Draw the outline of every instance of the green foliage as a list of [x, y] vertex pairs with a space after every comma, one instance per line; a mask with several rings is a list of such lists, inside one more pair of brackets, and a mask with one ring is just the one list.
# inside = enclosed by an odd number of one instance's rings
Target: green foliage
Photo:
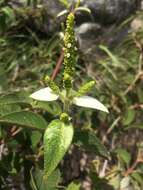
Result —
[[43, 171], [39, 169], [36, 169], [35, 171], [31, 173], [32, 178], [31, 179], [31, 184], [33, 188], [33, 190], [57, 190], [57, 187], [60, 180], [60, 171], [58, 170], [56, 170], [49, 176], [47, 181], [43, 179]]
[[81, 145], [85, 148], [87, 149], [87, 151], [95, 152], [95, 153], [104, 157], [109, 158], [109, 153], [105, 147], [100, 141], [96, 135], [93, 131], [84, 130], [80, 131], [82, 130], [78, 131], [75, 131], [75, 140], [74, 138], [75, 143]]
[[59, 120], [53, 120], [49, 125], [46, 130], [44, 136], [44, 166], [45, 174], [44, 178], [47, 180], [50, 175], [57, 166], [58, 164], [61, 160], [68, 149], [73, 137], [73, 126], [70, 124], [66, 124], [62, 122]]
[[[68, 28], [65, 31], [64, 45], [65, 51], [65, 66], [68, 65], [66, 74], [64, 74], [64, 83], [67, 89], [71, 88], [73, 83], [73, 79], [81, 78], [74, 83], [75, 89], [79, 89], [77, 92], [73, 89], [69, 92], [59, 90], [59, 86], [62, 86], [62, 68], [54, 82], [49, 77], [48, 84], [52, 89], [52, 90], [60, 95], [59, 99], [65, 104], [63, 108], [61, 102], [50, 102], [34, 101], [28, 97], [35, 89], [44, 87], [47, 83], [42, 80], [46, 75], [50, 76], [55, 66], [63, 44], [62, 40], [57, 32], [47, 33], [43, 30], [51, 17], [40, 1], [31, 0], [29, 1], [24, 1], [24, 7], [10, 7], [8, 1], [0, 1], [0, 111], [0, 183], [2, 189], [12, 189], [17, 185], [19, 190], [21, 183], [27, 189], [39, 190], [80, 189], [85, 179], [89, 179], [92, 190], [103, 189], [116, 190], [124, 187], [137, 190], [143, 189], [143, 185], [142, 180], [143, 176], [142, 147], [141, 145], [143, 124], [142, 115], [143, 92], [142, 87], [142, 51], [141, 51], [143, 35], [142, 30], [136, 30], [130, 31], [123, 42], [110, 48], [106, 43], [99, 44], [95, 63], [91, 58], [90, 52], [85, 55], [79, 54], [79, 63], [76, 65], [78, 69], [75, 73], [75, 64], [77, 60], [73, 27], [74, 21], [74, 15], [71, 16], [71, 23], [67, 23]], [[95, 78], [96, 84], [92, 91], [92, 95], [101, 99], [108, 107], [110, 111], [110, 116], [89, 110], [81, 109], [77, 111], [76, 107], [71, 107], [74, 97], [80, 95], [85, 95], [94, 86], [94, 82], [86, 82]], [[45, 151], [45, 170], [49, 180], [44, 180], [43, 165], [43, 155]], [[72, 167], [71, 176], [70, 180], [64, 179], [64, 173], [68, 173], [69, 168]], [[75, 6], [75, 11], [84, 11], [89, 12], [89, 9], [79, 7], [78, 2]], [[72, 146], [68, 154], [68, 148], [72, 139], [73, 127], [75, 127], [75, 133]], [[72, 5], [67, 1], [62, 0], [60, 1], [66, 8]], [[53, 171], [62, 160], [64, 161], [60, 165], [61, 175], [58, 169]], [[79, 152], [74, 155], [74, 147], [79, 146]], [[45, 130], [44, 141], [45, 146], [43, 151], [42, 137]], [[73, 125], [68, 123], [72, 116]], [[64, 166], [68, 159], [68, 169]], [[86, 166], [79, 166], [80, 164], [86, 162]], [[79, 168], [81, 173], [77, 175], [77, 168]], [[135, 18], [143, 14], [138, 12]], [[62, 158], [67, 151], [66, 159]], [[82, 156], [78, 159], [80, 151]], [[72, 172], [76, 174], [72, 178]], [[24, 181], [18, 181], [17, 179], [22, 180], [24, 177]], [[94, 166], [90, 167], [91, 162]], [[70, 12], [67, 9], [65, 13]], [[76, 177], [77, 183], [74, 182]], [[128, 22], [132, 22], [132, 18]], [[61, 120], [53, 120], [59, 118]]]
[[119, 158], [121, 161], [122, 162], [123, 161], [128, 167], [129, 165], [131, 160], [131, 156], [129, 152], [124, 149], [118, 148], [120, 149], [116, 149], [116, 152], [119, 157]]
[[0, 118], [0, 123], [15, 124], [25, 127], [29, 127], [35, 129], [43, 130], [46, 129], [47, 123], [42, 117], [35, 113], [26, 111], [21, 111], [17, 112], [13, 112], [5, 115], [1, 117]]
[[59, 2], [61, 2], [67, 9], [69, 6], [69, 4], [67, 0], [59, 0]]
[[68, 187], [67, 190], [80, 190], [80, 185], [72, 182]]

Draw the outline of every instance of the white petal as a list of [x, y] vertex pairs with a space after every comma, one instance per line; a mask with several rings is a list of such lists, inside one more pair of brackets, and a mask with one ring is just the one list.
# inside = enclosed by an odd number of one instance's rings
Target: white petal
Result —
[[91, 108], [103, 111], [109, 113], [108, 109], [100, 102], [96, 99], [89, 96], [82, 96], [80, 97], [76, 97], [73, 99], [73, 103], [78, 106], [84, 107]]
[[37, 91], [30, 95], [30, 97], [36, 100], [43, 101], [52, 101], [57, 100], [59, 96], [53, 92], [51, 88], [47, 87], [42, 89], [41, 89]]

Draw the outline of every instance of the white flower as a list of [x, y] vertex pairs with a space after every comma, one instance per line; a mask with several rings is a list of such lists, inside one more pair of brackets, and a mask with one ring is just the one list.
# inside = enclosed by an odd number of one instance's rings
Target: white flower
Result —
[[103, 111], [109, 113], [108, 109], [104, 106], [101, 102], [94, 98], [89, 96], [83, 96], [79, 97], [75, 97], [73, 100], [73, 103], [78, 106], [84, 107], [91, 108]]
[[70, 43], [68, 43], [67, 46], [67, 48], [71, 48], [72, 44]]
[[53, 92], [51, 88], [47, 87], [42, 89], [41, 89], [37, 91], [30, 95], [30, 97], [36, 100], [43, 101], [52, 101], [57, 100], [59, 96]]
[[67, 53], [67, 58], [69, 58], [70, 57], [70, 53]]

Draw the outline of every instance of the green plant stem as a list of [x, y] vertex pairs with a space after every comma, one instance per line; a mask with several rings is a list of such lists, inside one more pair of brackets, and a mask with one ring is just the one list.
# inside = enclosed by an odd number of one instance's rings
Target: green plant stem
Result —
[[64, 103], [64, 111], [65, 113], [69, 113], [69, 96], [70, 90], [68, 89], [66, 89], [66, 97]]

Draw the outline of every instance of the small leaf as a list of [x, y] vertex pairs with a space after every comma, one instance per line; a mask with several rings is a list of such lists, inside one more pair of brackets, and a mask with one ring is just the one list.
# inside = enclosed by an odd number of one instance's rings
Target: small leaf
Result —
[[32, 148], [36, 148], [36, 147], [40, 140], [42, 136], [42, 134], [38, 131], [32, 131], [31, 138], [31, 142]]
[[91, 10], [89, 8], [85, 7], [79, 7], [74, 10], [76, 11], [83, 11], [87, 13], [91, 14]]
[[45, 180], [43, 180], [44, 172], [42, 170], [38, 169], [37, 169], [33, 172], [31, 172], [31, 185], [35, 187], [36, 187], [37, 190], [57, 190], [57, 188], [55, 187], [57, 187], [60, 180], [60, 172], [59, 170], [55, 170], [49, 177], [47, 181]]
[[109, 113], [108, 109], [100, 102], [96, 99], [89, 96], [82, 96], [80, 97], [76, 97], [73, 99], [73, 103], [78, 106], [89, 108], [91, 108], [103, 111]]
[[59, 0], [59, 2], [61, 2], [67, 9], [69, 6], [68, 0]]
[[14, 12], [12, 8], [11, 10], [11, 8], [7, 6], [3, 8], [2, 9], [1, 11], [6, 15], [11, 18], [12, 17], [14, 17]]
[[65, 190], [80, 190], [80, 184], [77, 184], [73, 182], [68, 186], [69, 187]]
[[68, 148], [71, 143], [73, 136], [73, 126], [70, 124], [65, 124], [59, 120], [55, 120], [51, 122], [45, 132], [44, 137], [44, 165], [45, 175], [45, 179], [50, 176], [50, 175], [54, 170], [63, 157], [66, 152]]
[[57, 16], [58, 17], [62, 16], [68, 13], [68, 11], [66, 10], [64, 10], [60, 12]]
[[95, 85], [95, 81], [92, 81], [88, 82], [82, 85], [79, 89], [77, 93], [77, 96], [82, 96], [88, 93]]
[[121, 64], [117, 56], [113, 55], [111, 52], [106, 46], [101, 45], [98, 47], [102, 50], [106, 52], [104, 53], [108, 53], [106, 54], [111, 58], [112, 62], [113, 65], [117, 67], [119, 67], [119, 66], [123, 68], [124, 69], [123, 65]]
[[139, 85], [137, 88], [137, 92], [138, 98], [140, 103], [143, 103], [143, 92], [141, 88], [140, 87]]
[[126, 189], [128, 189], [130, 185], [130, 182], [131, 180], [129, 176], [125, 177], [121, 180], [120, 185], [120, 189], [128, 188]]
[[128, 109], [125, 116], [123, 120], [123, 125], [127, 125], [125, 126], [129, 125], [134, 121], [135, 117], [135, 111], [130, 109]]
[[109, 153], [106, 148], [100, 141], [99, 139], [94, 132], [86, 130], [76, 130], [75, 132], [74, 141], [75, 143], [80, 145], [84, 147], [89, 151], [91, 151], [97, 154], [98, 155], [100, 155], [104, 157], [109, 158]]
[[46, 111], [51, 114], [55, 116], [58, 115], [60, 115], [62, 112], [62, 110], [59, 104], [57, 103], [59, 102], [47, 102], [39, 101], [33, 104], [32, 105], [33, 108], [39, 108]]
[[123, 129], [127, 130], [133, 128], [139, 129], [143, 129], [143, 124], [141, 123], [134, 123], [134, 124], [127, 126], [125, 126], [127, 127]]
[[134, 179], [139, 183], [142, 188], [143, 188], [143, 174], [138, 172], [133, 172], [131, 175], [132, 178]]
[[51, 88], [47, 87], [42, 89], [41, 89], [37, 91], [30, 95], [30, 97], [36, 100], [43, 101], [53, 101], [58, 99], [58, 95], [53, 92]]
[[0, 123], [14, 124], [22, 126], [29, 127], [35, 129], [46, 129], [47, 123], [41, 116], [35, 113], [27, 111], [21, 111], [19, 112], [15, 112], [5, 115], [1, 117], [0, 118]]
[[131, 156], [129, 152], [128, 153], [125, 149], [119, 148], [118, 149], [117, 148], [115, 152], [117, 153], [120, 158], [121, 159], [128, 165], [129, 165], [131, 160]]

